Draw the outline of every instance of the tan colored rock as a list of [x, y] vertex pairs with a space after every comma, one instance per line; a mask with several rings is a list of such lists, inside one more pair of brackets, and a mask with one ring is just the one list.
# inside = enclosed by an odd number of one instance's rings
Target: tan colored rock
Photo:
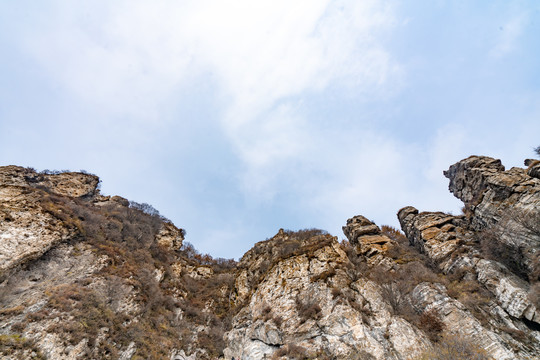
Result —
[[391, 247], [394, 246], [395, 242], [385, 235], [381, 234], [380, 228], [375, 224], [363, 216], [359, 215], [347, 220], [347, 225], [343, 227], [343, 231], [349, 241], [355, 248], [358, 254], [367, 258], [370, 265], [381, 264], [381, 262], [386, 262], [388, 266], [391, 266], [388, 258], [384, 256]]
[[451, 166], [444, 174], [450, 181], [449, 189], [453, 194], [464, 202], [465, 206], [471, 214], [471, 228], [478, 231], [486, 229], [493, 229], [496, 233], [496, 240], [516, 252], [523, 252], [523, 261], [530, 274], [540, 271], [538, 267], [540, 254], [540, 213], [540, 179], [531, 175], [531, 169], [539, 165], [531, 160], [529, 170], [518, 168], [506, 170], [499, 160], [487, 157], [472, 156]]
[[211, 277], [214, 274], [213, 269], [207, 266], [194, 266], [186, 265], [185, 268], [185, 273], [189, 276], [195, 279], [207, 278]]
[[[474, 271], [479, 282], [485, 285], [488, 290], [493, 293], [499, 304], [510, 315], [517, 318], [524, 318], [528, 320], [538, 322], [539, 318], [538, 312], [535, 306], [527, 297], [529, 285], [512, 273], [503, 265], [495, 261], [483, 259], [482, 255], [471, 245], [475, 240], [474, 233], [462, 227], [466, 224], [461, 217], [450, 216], [442, 213], [420, 213], [412, 207], [408, 207], [401, 210], [398, 214], [402, 227], [410, 241], [438, 263], [439, 267], [446, 273], [452, 273], [464, 269], [470, 269]], [[438, 227], [442, 224], [448, 224], [449, 221], [453, 226], [447, 226], [445, 231]], [[457, 257], [452, 255], [459, 249], [460, 253]]]
[[49, 174], [37, 173], [32, 169], [15, 166], [4, 166], [0, 168], [0, 184], [4, 186], [35, 187], [41, 186], [58, 195], [74, 197], [90, 197], [98, 194], [99, 190], [97, 188], [100, 180], [97, 176], [89, 174], [77, 172], [69, 172], [54, 174]]
[[160, 231], [156, 236], [156, 241], [159, 245], [163, 246], [172, 250], [180, 250], [182, 246], [184, 239], [184, 231], [175, 227], [172, 223], [164, 222]]
[[[386, 301], [382, 298], [379, 286], [371, 281], [362, 278], [352, 284], [345, 270], [350, 261], [335, 239], [310, 254], [300, 254], [280, 260], [268, 270], [251, 294], [249, 302], [234, 319], [233, 328], [226, 336], [228, 346], [225, 352], [225, 359], [262, 359], [271, 357], [277, 349], [285, 347], [289, 344], [303, 347], [310, 356], [316, 357], [316, 354], [328, 353], [337, 359], [348, 359], [362, 352], [370, 355], [377, 359], [405, 359], [411, 356], [418, 355], [429, 346], [429, 342], [422, 333], [401, 318], [393, 316]], [[333, 295], [337, 290], [351, 293], [347, 298]], [[308, 309], [314, 309], [308, 316]], [[316, 236], [310, 241], [317, 242]], [[237, 284], [246, 282], [237, 280]]]
[[76, 230], [70, 227], [44, 209], [32, 193], [36, 190], [15, 186], [7, 186], [0, 184], [0, 277], [9, 269], [41, 256], [53, 246], [75, 235]]

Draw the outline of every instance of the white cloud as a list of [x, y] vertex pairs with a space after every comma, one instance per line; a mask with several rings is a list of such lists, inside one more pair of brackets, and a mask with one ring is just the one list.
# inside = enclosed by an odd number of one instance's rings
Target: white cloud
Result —
[[[149, 123], [162, 122], [163, 107], [183, 101], [175, 98], [175, 90], [194, 86], [201, 78], [211, 77], [219, 87], [213, 91], [221, 96], [222, 116], [216, 126], [220, 126], [243, 164], [243, 173], [235, 175], [249, 202], [270, 202], [279, 190], [294, 193], [300, 205], [324, 208], [324, 217], [341, 219], [355, 212], [359, 202], [374, 206], [385, 196], [384, 187], [400, 187], [398, 179], [404, 177], [403, 150], [391, 141], [368, 131], [359, 131], [360, 125], [344, 133], [342, 129], [334, 129], [335, 134], [328, 134], [309, 121], [303, 111], [303, 98], [333, 88], [356, 94], [362, 102], [392, 93], [399, 83], [400, 67], [384, 47], [384, 33], [393, 27], [393, 10], [389, 2], [312, 0], [294, 1], [242, 1], [226, 2], [215, 0], [203, 2], [147, 1], [93, 2], [82, 7], [60, 2], [41, 17], [39, 33], [28, 31], [23, 45], [54, 79], [82, 101], [100, 109], [107, 121], [124, 117], [130, 122]], [[219, 237], [232, 238], [234, 232], [219, 232]], [[188, 123], [196, 119], [179, 120]]]
[[[389, 78], [399, 73], [399, 69], [381, 44], [378, 34], [392, 26], [393, 17], [391, 6], [377, 1], [333, 1], [325, 0], [283, 1], [238, 1], [226, 2], [214, 0], [202, 2], [147, 1], [93, 2], [83, 6], [60, 2], [41, 17], [39, 32], [28, 32], [24, 45], [57, 81], [89, 104], [102, 108], [105, 113], [129, 116], [129, 121], [160, 122], [161, 107], [183, 99], [174, 99], [175, 88], [192, 86], [201, 74], [210, 74], [216, 78], [226, 105], [221, 125], [242, 159], [249, 165], [248, 176], [261, 167], [261, 161], [269, 164], [302, 149], [288, 139], [302, 127], [302, 115], [291, 110], [291, 99], [307, 93], [319, 91], [334, 83], [364, 91], [366, 95], [386, 91]], [[283, 107], [288, 109], [283, 117]]]

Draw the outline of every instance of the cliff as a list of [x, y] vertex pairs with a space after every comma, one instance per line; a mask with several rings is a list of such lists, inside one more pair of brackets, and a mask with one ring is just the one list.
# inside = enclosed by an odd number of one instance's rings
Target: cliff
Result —
[[449, 190], [465, 203], [462, 216], [436, 212], [420, 212], [410, 205], [397, 212], [403, 232], [387, 226], [380, 227], [360, 214], [347, 220], [343, 230], [347, 239], [339, 242], [337, 238], [317, 228], [297, 231], [281, 230], [273, 237], [256, 244], [237, 262], [198, 253], [184, 238], [184, 233], [150, 206], [99, 194], [97, 176], [80, 173], [40, 173], [16, 166], [0, 167], [0, 354], [7, 359], [231, 359], [532, 359], [540, 357], [540, 182], [537, 161], [527, 160], [528, 169], [513, 168], [507, 171], [497, 159], [474, 156], [452, 165], [444, 175], [450, 180]]

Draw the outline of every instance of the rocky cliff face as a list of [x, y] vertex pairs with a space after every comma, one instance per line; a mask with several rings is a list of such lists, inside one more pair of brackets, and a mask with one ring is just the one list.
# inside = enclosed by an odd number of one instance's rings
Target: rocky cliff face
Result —
[[450, 191], [464, 201], [464, 214], [458, 216], [437, 212], [421, 212], [410, 206], [397, 212], [403, 231], [377, 225], [360, 215], [348, 219], [343, 229], [347, 240], [340, 241], [322, 230], [280, 231], [272, 238], [255, 244], [238, 262], [201, 255], [190, 244], [184, 244], [184, 233], [153, 210], [119, 197], [100, 196], [97, 176], [78, 173], [44, 174], [14, 166], [0, 168], [0, 355], [6, 358], [93, 359], [245, 359], [534, 359], [540, 357], [539, 255], [540, 179], [536, 176], [538, 162], [528, 161], [528, 169], [505, 169], [498, 160], [485, 157], [471, 157], [451, 166], [445, 175], [450, 181]]
[[38, 258], [53, 246], [75, 235], [73, 224], [63, 223], [54, 213], [56, 209], [52, 203], [39, 201], [40, 197], [39, 193], [50, 191], [54, 194], [79, 198], [91, 196], [97, 193], [97, 187], [99, 180], [96, 176], [79, 173], [63, 173], [54, 175], [40, 174], [25, 168], [13, 166], [3, 167], [0, 174], [0, 278], [9, 270], [30, 260]]

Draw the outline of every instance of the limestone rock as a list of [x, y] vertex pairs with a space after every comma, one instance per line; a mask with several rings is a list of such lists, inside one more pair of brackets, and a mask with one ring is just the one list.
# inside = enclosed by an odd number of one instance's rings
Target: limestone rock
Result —
[[411, 244], [417, 247], [437, 263], [439, 268], [446, 273], [455, 273], [459, 271], [474, 271], [476, 277], [496, 298], [500, 306], [512, 316], [538, 322], [538, 312], [535, 306], [528, 298], [529, 285], [512, 273], [503, 265], [495, 261], [484, 259], [482, 254], [474, 247], [475, 238], [473, 232], [467, 229], [467, 223], [462, 216], [454, 216], [442, 213], [433, 213], [427, 212], [419, 213], [414, 207], [407, 207], [399, 210], [398, 215], [401, 225]]
[[156, 241], [159, 245], [164, 246], [172, 250], [180, 250], [182, 246], [184, 238], [184, 231], [175, 227], [172, 223], [163, 223], [162, 228], [156, 236]]
[[[57, 359], [103, 358], [230, 359], [308, 358], [317, 359], [419, 359], [440, 348], [445, 339], [456, 338], [459, 346], [485, 349], [486, 354], [497, 359], [531, 359], [540, 357], [540, 317], [533, 290], [537, 287], [539, 180], [535, 175], [536, 161], [528, 161], [529, 169], [504, 169], [499, 160], [483, 157], [471, 157], [454, 165], [446, 172], [452, 192], [466, 203], [466, 214], [457, 216], [440, 212], [420, 212], [412, 206], [401, 209], [397, 215], [407, 239], [397, 230], [378, 226], [360, 214], [349, 219], [343, 229], [347, 242], [318, 229], [291, 231], [282, 229], [272, 238], [257, 243], [238, 261], [211, 258], [184, 244], [184, 231], [141, 205], [137, 208], [120, 196], [104, 196], [99, 193], [97, 176], [80, 173], [40, 173], [16, 166], [0, 167], [0, 274], [0, 340], [24, 338], [30, 345], [9, 355], [0, 345], [0, 357], [35, 358], [40, 354]], [[520, 254], [524, 271], [518, 271], [502, 257], [486, 256], [485, 241], [490, 245], [504, 245], [506, 258]]]
[[2, 278], [2, 274], [18, 265], [42, 255], [53, 246], [75, 235], [76, 229], [70, 224], [66, 224], [54, 214], [54, 204], [39, 202], [35, 194], [36, 190], [27, 186], [23, 186], [12, 178], [6, 175], [6, 171], [0, 171], [0, 181], [5, 179], [6, 183], [0, 183], [0, 279]]
[[[499, 306], [514, 318], [520, 318], [538, 323], [538, 309], [529, 296], [530, 286], [527, 280], [538, 281], [535, 277], [539, 270], [540, 242], [540, 183], [536, 178], [530, 176], [530, 169], [536, 165], [536, 161], [528, 161], [529, 170], [514, 168], [506, 171], [500, 160], [484, 157], [472, 156], [451, 166], [444, 174], [450, 181], [449, 190], [465, 203], [466, 215], [455, 216], [442, 213], [430, 212], [419, 213], [414, 207], [407, 207], [400, 210], [398, 216], [402, 228], [411, 243], [430, 257], [444, 273], [455, 273], [461, 271], [472, 271], [475, 278], [493, 294]], [[486, 247], [500, 249], [501, 255], [500, 261], [507, 257], [517, 264], [513, 270], [498, 261], [486, 258]], [[524, 273], [512, 273], [523, 266], [528, 279], [522, 279]], [[477, 246], [479, 239], [484, 245], [484, 250]]]
[[529, 275], [540, 271], [540, 179], [531, 175], [538, 165], [534, 162], [529, 170], [514, 168], [506, 171], [500, 161], [487, 157], [472, 156], [451, 166], [444, 174], [450, 181], [449, 189], [457, 197], [463, 201], [470, 217], [471, 229], [478, 231], [491, 228], [496, 234], [493, 240], [523, 256], [522, 260]]
[[[315, 357], [328, 354], [337, 359], [348, 359], [362, 353], [377, 359], [404, 359], [412, 355], [419, 354], [429, 345], [422, 333], [405, 321], [392, 315], [377, 284], [361, 279], [352, 283], [346, 272], [349, 260], [334, 238], [319, 248], [321, 238], [314, 237], [304, 243], [304, 247], [315, 246], [319, 247], [310, 254], [300, 253], [279, 260], [265, 272], [257, 287], [251, 291], [248, 303], [235, 317], [232, 330], [226, 335], [228, 346], [225, 350], [225, 359], [262, 359], [272, 357], [280, 348], [286, 354], [289, 348], [294, 345], [308, 356]], [[270, 241], [283, 241], [279, 234]], [[341, 291], [349, 294], [347, 298], [340, 296]]]
[[395, 242], [381, 232], [380, 228], [375, 224], [363, 216], [359, 215], [347, 220], [347, 225], [343, 227], [343, 231], [350, 243], [355, 247], [358, 254], [367, 258], [370, 264], [379, 264], [382, 262], [388, 262], [388, 258], [383, 255], [393, 246]]
[[447, 332], [467, 339], [485, 349], [496, 359], [516, 359], [514, 352], [509, 349], [507, 342], [494, 332], [486, 329], [482, 325], [476, 318], [466, 311], [460, 303], [446, 295], [444, 287], [440, 285], [431, 285], [426, 283], [422, 283], [415, 288], [412, 294], [415, 306], [423, 311], [431, 311], [436, 314], [443, 323]]
[[4, 186], [33, 187], [43, 187], [56, 194], [64, 196], [77, 197], [90, 197], [99, 194], [98, 185], [100, 180], [97, 176], [85, 173], [75, 172], [67, 172], [51, 174], [37, 173], [32, 169], [15, 166], [5, 166], [0, 168], [0, 183]]

